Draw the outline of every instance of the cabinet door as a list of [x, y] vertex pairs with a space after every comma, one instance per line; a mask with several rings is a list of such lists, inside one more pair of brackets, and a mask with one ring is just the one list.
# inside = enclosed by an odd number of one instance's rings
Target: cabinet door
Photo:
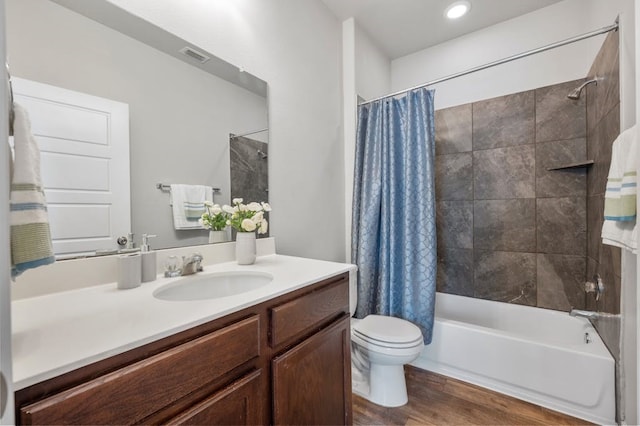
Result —
[[262, 403], [264, 398], [260, 395], [261, 372], [258, 370], [238, 380], [177, 417], [166, 423], [170, 425], [256, 425], [265, 423], [262, 419]]
[[344, 424], [351, 424], [351, 379], [349, 318], [347, 314], [327, 328], [310, 337], [272, 361], [273, 381], [273, 416], [274, 424], [329, 424], [333, 425]]

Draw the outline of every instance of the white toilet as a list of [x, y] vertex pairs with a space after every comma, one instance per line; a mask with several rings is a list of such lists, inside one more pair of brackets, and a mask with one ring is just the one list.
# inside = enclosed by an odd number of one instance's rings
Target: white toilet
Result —
[[[408, 321], [393, 317], [374, 315], [370, 315], [362, 319], [351, 318], [352, 389], [354, 393], [376, 404], [387, 407], [395, 407], [405, 405], [408, 400], [403, 365], [414, 361], [420, 354], [424, 345], [421, 330], [415, 325]], [[356, 279], [351, 279], [350, 310], [353, 317], [357, 304], [357, 288]]]

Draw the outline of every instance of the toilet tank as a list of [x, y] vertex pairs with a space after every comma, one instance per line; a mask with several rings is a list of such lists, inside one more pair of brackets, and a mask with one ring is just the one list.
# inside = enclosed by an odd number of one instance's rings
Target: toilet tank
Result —
[[358, 292], [357, 289], [357, 271], [353, 270], [349, 274], [349, 297], [350, 313], [352, 317], [356, 314]]

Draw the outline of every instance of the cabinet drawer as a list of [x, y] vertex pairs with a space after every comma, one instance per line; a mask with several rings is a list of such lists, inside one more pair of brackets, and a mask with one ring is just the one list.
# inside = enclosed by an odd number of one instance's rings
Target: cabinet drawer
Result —
[[172, 425], [251, 425], [264, 424], [261, 418], [262, 408], [262, 400], [260, 389], [261, 372], [258, 370], [234, 382], [230, 385], [216, 393], [174, 419], [170, 420], [165, 424]]
[[344, 313], [349, 311], [349, 287], [348, 274], [343, 274], [338, 277], [327, 280], [325, 286], [281, 305], [270, 309], [271, 324], [270, 335], [270, 345], [274, 348], [284, 343], [291, 342], [296, 338], [300, 338], [312, 330], [325, 324]]
[[259, 355], [259, 317], [256, 315], [161, 353], [45, 399], [21, 408], [21, 420], [23, 424], [124, 424], [137, 422], [199, 388], [222, 375]]

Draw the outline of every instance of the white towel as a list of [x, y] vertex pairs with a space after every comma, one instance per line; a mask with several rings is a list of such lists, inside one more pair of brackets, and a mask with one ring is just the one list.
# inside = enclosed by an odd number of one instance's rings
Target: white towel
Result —
[[20, 105], [14, 103], [14, 144], [15, 158], [12, 170], [10, 197], [10, 226], [12, 277], [16, 277], [26, 270], [55, 262], [52, 244], [46, 204], [40, 174], [40, 152], [36, 141], [32, 134], [28, 114]]
[[606, 220], [619, 221], [635, 221], [636, 213], [637, 171], [637, 146], [636, 129], [635, 126], [626, 130], [619, 135], [613, 143], [610, 167], [607, 182], [605, 198], [604, 216]]
[[206, 229], [197, 221], [205, 210], [204, 201], [212, 201], [212, 186], [196, 185], [171, 184], [171, 196], [170, 198], [172, 207], [174, 226], [175, 230], [198, 229]]
[[621, 133], [612, 145], [612, 155], [605, 196], [604, 219], [602, 230], [602, 243], [630, 250], [635, 254], [637, 254], [636, 203], [637, 184], [636, 180], [638, 164], [637, 153], [637, 140], [636, 127], [634, 126]]
[[637, 228], [635, 222], [625, 222], [605, 220], [603, 225], [602, 234], [602, 240], [603, 244], [614, 246], [629, 250], [634, 254], [638, 254], [637, 235]]

